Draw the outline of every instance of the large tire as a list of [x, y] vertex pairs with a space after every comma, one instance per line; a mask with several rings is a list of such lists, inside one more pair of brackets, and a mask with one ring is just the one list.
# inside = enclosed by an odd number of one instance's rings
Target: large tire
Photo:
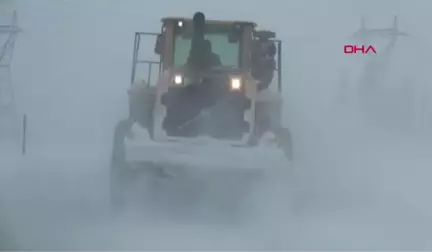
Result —
[[124, 139], [129, 131], [132, 125], [129, 120], [123, 120], [118, 123], [115, 129], [114, 136], [112, 156], [111, 160], [110, 175], [110, 195], [111, 205], [114, 212], [117, 213], [121, 212], [125, 207], [127, 203], [128, 191], [132, 181], [132, 175], [125, 158], [125, 152]]

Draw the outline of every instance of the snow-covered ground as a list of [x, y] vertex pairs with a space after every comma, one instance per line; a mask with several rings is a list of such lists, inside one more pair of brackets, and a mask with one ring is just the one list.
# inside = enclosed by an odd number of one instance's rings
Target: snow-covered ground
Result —
[[[108, 200], [108, 156], [107, 146], [66, 146], [49, 149], [30, 149], [27, 156], [21, 157], [18, 149], [3, 148], [2, 153], [9, 153], [7, 158], [1, 160], [0, 192], [2, 207], [11, 229], [24, 249], [57, 250], [171, 250], [273, 250], [277, 249], [314, 250], [359, 249], [412, 250], [431, 249], [430, 234], [432, 230], [432, 206], [428, 199], [430, 188], [429, 177], [432, 158], [429, 154], [432, 148], [411, 143], [406, 139], [397, 139], [397, 135], [387, 139], [381, 134], [373, 135], [372, 131], [366, 132], [356, 127], [352, 131], [345, 125], [331, 129], [326, 125], [321, 126], [328, 131], [309, 131], [303, 143], [309, 149], [300, 149], [298, 164], [293, 167], [292, 176], [287, 183], [294, 183], [296, 189], [292, 199], [288, 193], [284, 195], [276, 191], [275, 198], [255, 198], [257, 203], [268, 206], [254, 215], [246, 223], [229, 225], [223, 222], [224, 215], [217, 217], [222, 221], [185, 220], [173, 214], [165, 216], [161, 214], [151, 219], [138, 208], [133, 209], [118, 218], [110, 214]], [[280, 206], [292, 204], [294, 212], [279, 212]], [[308, 140], [315, 144], [309, 145]]]

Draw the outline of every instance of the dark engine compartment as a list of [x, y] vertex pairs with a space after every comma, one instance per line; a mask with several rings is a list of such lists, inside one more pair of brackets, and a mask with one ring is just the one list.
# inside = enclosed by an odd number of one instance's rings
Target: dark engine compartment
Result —
[[251, 106], [251, 101], [245, 95], [243, 91], [232, 91], [230, 87], [230, 79], [227, 77], [205, 78], [185, 86], [173, 86], [169, 88], [167, 92], [163, 94], [161, 103], [166, 106], [167, 112], [162, 127], [166, 132], [168, 136], [187, 137], [195, 137], [201, 135], [207, 135], [217, 139], [222, 139], [237, 140], [241, 139], [244, 133], [249, 131], [250, 125], [244, 119], [244, 114]]

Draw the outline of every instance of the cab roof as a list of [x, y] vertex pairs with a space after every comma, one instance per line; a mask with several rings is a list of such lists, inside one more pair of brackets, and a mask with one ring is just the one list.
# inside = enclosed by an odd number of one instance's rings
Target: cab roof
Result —
[[[234, 24], [246, 25], [250, 26], [255, 27], [258, 25], [256, 23], [248, 21], [230, 20], [209, 20], [211, 19], [207, 20], [206, 19], [206, 23], [213, 24], [219, 24], [223, 25], [223, 24], [227, 25]], [[190, 18], [178, 17], [165, 17], [161, 19], [161, 22], [166, 23], [164, 22], [171, 21], [177, 21], [190, 22], [194, 21]]]

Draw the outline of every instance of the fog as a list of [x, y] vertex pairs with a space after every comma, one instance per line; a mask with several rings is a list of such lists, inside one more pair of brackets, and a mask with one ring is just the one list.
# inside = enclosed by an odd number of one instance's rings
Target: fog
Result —
[[[0, 0], [0, 22], [5, 22], [13, 9], [18, 10], [19, 24], [23, 31], [19, 36], [14, 53], [13, 74], [17, 109], [19, 117], [26, 113], [28, 120], [27, 155], [21, 156], [20, 142], [0, 141], [0, 249], [9, 242], [19, 250], [432, 250], [432, 204], [429, 200], [430, 184], [432, 115], [430, 69], [432, 65], [431, 32], [429, 28], [431, 3], [425, 0], [409, 1], [384, 0], [376, 1], [329, 0], [245, 1], [162, 1], [156, 2], [133, 0]], [[208, 19], [251, 20], [266, 28], [275, 30], [283, 43], [284, 122], [293, 132], [296, 160], [286, 166], [289, 179], [269, 180], [261, 189], [274, 192], [271, 197], [255, 194], [253, 209], [245, 210], [247, 222], [226, 224], [223, 217], [213, 217], [209, 220], [176, 218], [175, 209], [168, 216], [149, 217], [137, 207], [115, 218], [110, 213], [108, 184], [110, 155], [115, 124], [127, 115], [127, 92], [131, 68], [134, 31], [159, 31], [161, 16], [192, 16], [195, 11], [205, 12]], [[360, 88], [363, 69], [368, 55], [343, 55], [342, 47], [353, 39], [349, 37], [360, 27], [360, 17], [365, 16], [367, 26], [381, 28], [390, 26], [394, 15], [398, 16], [399, 28], [413, 36], [399, 38], [385, 70], [379, 69], [379, 91], [363, 106]], [[383, 39], [371, 42], [376, 47], [378, 57], [387, 42]], [[153, 52], [154, 41], [148, 41], [148, 51]]]

